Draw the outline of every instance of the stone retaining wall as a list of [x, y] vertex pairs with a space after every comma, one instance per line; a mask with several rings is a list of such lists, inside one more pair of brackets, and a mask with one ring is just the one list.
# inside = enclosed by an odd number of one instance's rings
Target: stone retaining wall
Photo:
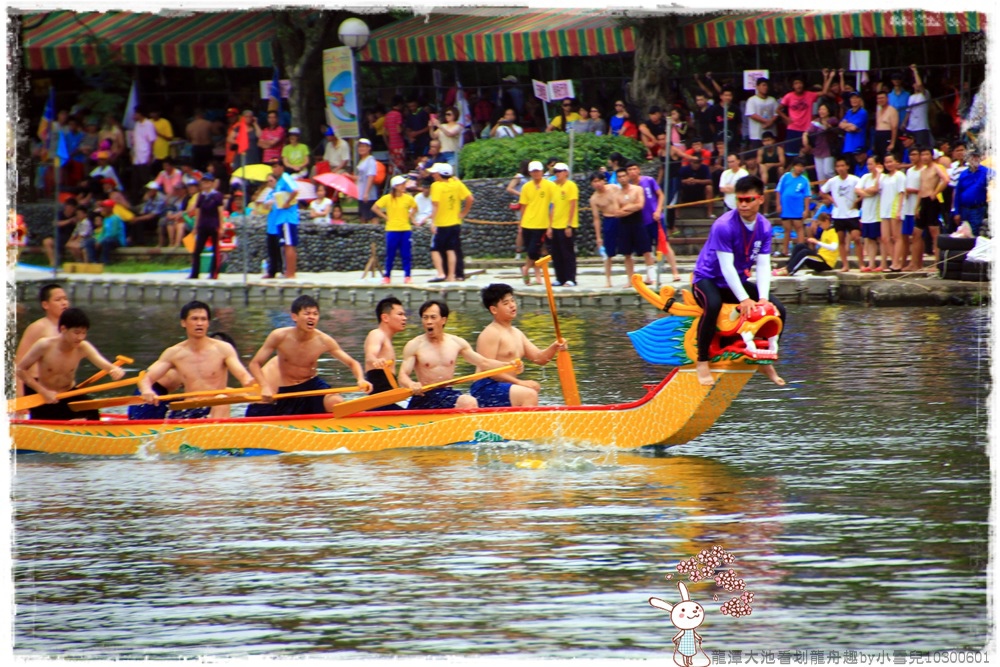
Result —
[[[385, 243], [382, 224], [321, 225], [311, 222], [304, 211], [300, 216], [298, 270], [305, 272], [363, 270], [371, 254], [371, 243], [375, 242], [380, 264], [384, 262]], [[504, 190], [511, 179], [472, 179], [465, 182], [476, 200], [462, 229], [462, 245], [466, 257], [514, 257], [517, 228], [516, 224], [490, 224], [517, 221], [517, 212], [510, 209], [510, 204], [517, 200]], [[261, 262], [266, 259], [265, 219], [252, 214], [246, 224], [248, 234], [241, 234], [240, 245], [230, 256], [225, 272], [243, 272], [243, 250], [248, 249], [248, 270], [252, 273], [261, 272]], [[579, 222], [577, 253], [581, 255], [594, 255], [596, 248], [591, 214], [588, 202], [592, 191], [585, 175], [576, 175], [575, 180], [580, 189]], [[24, 204], [17, 209], [24, 217], [32, 244], [51, 234], [54, 213], [53, 204]], [[431, 268], [429, 247], [431, 238], [429, 228], [417, 228], [413, 235], [413, 262], [417, 268]], [[233, 220], [243, 227], [242, 220]], [[402, 263], [397, 259], [397, 271]]]

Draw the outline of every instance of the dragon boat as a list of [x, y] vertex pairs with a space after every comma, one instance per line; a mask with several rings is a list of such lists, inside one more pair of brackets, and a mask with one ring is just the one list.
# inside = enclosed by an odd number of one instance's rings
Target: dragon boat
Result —
[[638, 354], [649, 363], [674, 367], [659, 384], [646, 386], [646, 394], [634, 402], [604, 405], [517, 407], [462, 410], [403, 410], [364, 412], [340, 418], [324, 415], [193, 420], [130, 420], [112, 414], [97, 421], [58, 421], [12, 420], [10, 431], [14, 452], [91, 456], [166, 456], [190, 454], [238, 456], [359, 452], [408, 447], [433, 447], [470, 443], [518, 441], [563, 443], [585, 447], [639, 448], [646, 445], [680, 445], [707, 431], [724, 412], [761, 365], [777, 360], [776, 338], [783, 326], [775, 310], [761, 309], [744, 318], [734, 306], [723, 307], [712, 344], [712, 369], [716, 382], [710, 386], [700, 384], [695, 371], [696, 331], [701, 311], [688, 291], [665, 286], [656, 294], [634, 275], [633, 286], [648, 301], [667, 314], [629, 335]]

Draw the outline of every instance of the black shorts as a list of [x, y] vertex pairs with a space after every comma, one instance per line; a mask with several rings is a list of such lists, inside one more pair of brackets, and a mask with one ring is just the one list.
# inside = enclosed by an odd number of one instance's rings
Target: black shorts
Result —
[[446, 227], [439, 227], [437, 228], [432, 241], [432, 250], [443, 253], [450, 250], [457, 252], [460, 248], [460, 241], [461, 225], [454, 225]]
[[[69, 407], [69, 402], [91, 400], [91, 396], [84, 394], [61, 400], [54, 404], [44, 404], [29, 410], [29, 417], [33, 420], [43, 420], [64, 421], [80, 419], [99, 420], [100, 415], [98, 410], [75, 412]], [[25, 384], [23, 396], [36, 395], [36, 391]]]
[[860, 218], [839, 219], [833, 218], [833, 226], [835, 231], [848, 233], [852, 231], [861, 231]]
[[651, 251], [651, 246], [642, 217], [640, 212], [619, 219], [617, 242], [619, 253], [627, 257], [633, 253], [641, 255]]
[[935, 197], [924, 197], [920, 199], [919, 207], [919, 214], [916, 219], [915, 224], [916, 228], [923, 230], [929, 227], [939, 227], [941, 223], [939, 217], [940, 211], [940, 207], [939, 203]]
[[[324, 396], [308, 396], [288, 399], [277, 400], [270, 404], [255, 403], [248, 406], [245, 417], [325, 414]], [[277, 394], [329, 389], [330, 385], [324, 380], [317, 376], [297, 385], [278, 387]]]
[[528, 258], [532, 260], [537, 260], [542, 257], [544, 250], [544, 245], [547, 229], [543, 229], [523, 228], [523, 239]]

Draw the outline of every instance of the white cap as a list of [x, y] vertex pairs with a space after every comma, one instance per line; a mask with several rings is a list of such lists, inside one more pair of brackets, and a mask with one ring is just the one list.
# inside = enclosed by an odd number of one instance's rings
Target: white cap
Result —
[[556, 172], [561, 171], [569, 171], [569, 166], [564, 163], [559, 162], [554, 165], [553, 170], [554, 171]]
[[445, 162], [439, 162], [432, 165], [426, 170], [430, 173], [435, 173], [439, 174], [443, 176], [452, 176], [453, 174], [452, 166]]
[[362, 138], [358, 140], [358, 144], [364, 144], [370, 146], [372, 145], [371, 141], [366, 138]]
[[145, 185], [145, 189], [153, 189], [158, 190], [160, 189], [160, 185], [154, 180], [149, 182]]
[[516, 75], [511, 74], [511, 75], [504, 76], [502, 80], [504, 82], [515, 83], [519, 80], [518, 79]]
[[407, 183], [407, 177], [400, 175], [396, 175], [391, 178], [390, 183], [390, 187], [395, 187], [399, 185]]
[[300, 129], [297, 127], [293, 127], [289, 129], [288, 133], [291, 134], [297, 134], [297, 135], [301, 134]]
[[528, 171], [536, 171], [534, 170], [544, 171], [544, 165], [539, 161], [531, 161], [528, 166]]

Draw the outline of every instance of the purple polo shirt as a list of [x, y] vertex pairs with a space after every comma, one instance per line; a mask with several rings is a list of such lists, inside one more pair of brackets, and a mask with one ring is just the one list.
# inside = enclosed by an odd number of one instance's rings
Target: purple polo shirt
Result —
[[661, 189], [655, 179], [651, 177], [642, 175], [639, 180], [639, 186], [643, 189], [645, 198], [644, 206], [642, 211], [643, 221], [644, 225], [651, 225], [654, 221], [654, 213], [657, 207], [657, 196]]
[[738, 210], [733, 210], [719, 217], [712, 225], [709, 236], [698, 257], [694, 271], [693, 282], [708, 278], [721, 288], [728, 287], [717, 258], [717, 252], [729, 252], [733, 254], [735, 267], [742, 281], [746, 282], [750, 269], [755, 265], [758, 255], [762, 253], [770, 256], [772, 228], [766, 217], [758, 214], [753, 231], [748, 230], [739, 216]]
[[218, 209], [223, 203], [223, 197], [219, 191], [213, 190], [207, 193], [199, 193], [196, 205], [200, 211], [198, 229], [215, 230], [219, 229], [220, 225], [219, 213]]

